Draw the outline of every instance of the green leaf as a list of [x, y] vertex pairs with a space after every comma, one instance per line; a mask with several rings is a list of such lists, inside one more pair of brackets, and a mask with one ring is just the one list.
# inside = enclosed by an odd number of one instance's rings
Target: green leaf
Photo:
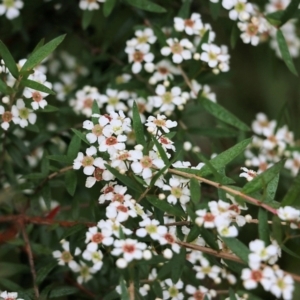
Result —
[[127, 287], [124, 279], [122, 275], [120, 278], [121, 293], [121, 297], [119, 298], [122, 300], [130, 300], [130, 295], [129, 297], [128, 289]]
[[190, 243], [197, 239], [200, 235], [201, 230], [200, 229], [198, 225], [193, 225], [187, 237], [186, 242], [189, 243]]
[[132, 110], [133, 116], [133, 128], [135, 133], [136, 139], [137, 144], [141, 144], [144, 148], [146, 145], [146, 143], [144, 133], [144, 127], [141, 121], [140, 115], [139, 112], [138, 107], [135, 101], [134, 101]]
[[191, 200], [192, 200], [195, 205], [196, 203], [196, 205], [200, 203], [201, 199], [200, 186], [199, 182], [195, 178], [191, 178], [190, 181], [190, 186]]
[[163, 200], [158, 199], [156, 196], [147, 196], [146, 198], [148, 202], [160, 210], [166, 213], [179, 217], [184, 217], [185, 215], [184, 211], [183, 210], [168, 203], [165, 199]]
[[90, 10], [84, 10], [83, 13], [82, 20], [82, 24], [81, 22], [82, 27], [84, 30], [90, 25], [93, 18], [94, 13], [93, 9], [92, 11]]
[[37, 125], [33, 124], [28, 124], [28, 126], [24, 128], [27, 130], [37, 133], [39, 132], [39, 127]]
[[283, 251], [292, 256], [298, 259], [300, 259], [300, 256], [285, 246], [286, 245], [281, 244], [280, 247]]
[[242, 242], [235, 238], [228, 238], [222, 237], [222, 239], [230, 250], [235, 254], [242, 260], [246, 263], [248, 263], [248, 256], [250, 253], [250, 251], [247, 246], [242, 243]]
[[280, 26], [281, 23], [281, 19], [284, 11], [280, 10], [281, 11], [275, 11], [277, 12], [270, 13], [266, 15], [265, 16], [269, 23], [276, 27]]
[[26, 87], [39, 91], [47, 93], [53, 95], [57, 94], [49, 88], [42, 84], [38, 82], [28, 79], [22, 79], [21, 84], [25, 86]]
[[0, 77], [0, 92], [6, 95], [8, 91], [7, 86], [2, 80]]
[[4, 278], [1, 278], [0, 282], [1, 286], [3, 286], [5, 289], [13, 291], [19, 291], [23, 289], [19, 285], [15, 283], [15, 279], [14, 281]]
[[259, 208], [258, 217], [258, 224], [259, 238], [264, 241], [266, 245], [269, 245], [270, 243], [270, 234], [268, 222], [268, 213], [265, 209]]
[[264, 187], [267, 187], [267, 185], [274, 177], [278, 175], [283, 166], [285, 162], [286, 161], [282, 160], [260, 174], [255, 177], [252, 181], [250, 181], [243, 187], [242, 192], [246, 194], [249, 194], [260, 190]]
[[51, 271], [57, 266], [57, 261], [54, 260], [50, 262], [43, 266], [39, 269], [38, 268], [37, 273], [36, 280], [37, 284], [39, 284], [43, 282]]
[[226, 109], [219, 104], [215, 103], [208, 99], [203, 97], [200, 94], [200, 98], [199, 101], [203, 106], [205, 110], [214, 116], [218, 119], [239, 129], [243, 131], [250, 131], [250, 130], [249, 126], [240, 120], [234, 115]]
[[90, 145], [90, 144], [86, 138], [86, 137], [83, 133], [76, 129], [72, 128], [70, 129], [83, 141], [87, 144]]
[[42, 110], [42, 108], [38, 109], [37, 112], [42, 113], [46, 113], [57, 112], [59, 109], [56, 107], [49, 105], [45, 106]]
[[51, 191], [50, 186], [51, 185], [47, 184], [43, 187], [42, 191], [42, 195], [44, 199], [47, 209], [50, 210], [51, 208]]
[[165, 165], [169, 165], [170, 163], [167, 155], [161, 144], [157, 141], [156, 137], [152, 136], [152, 139], [159, 153], [159, 155], [163, 161]]
[[74, 160], [77, 156], [80, 149], [81, 144], [81, 140], [78, 135], [73, 135], [73, 136], [70, 142], [67, 152], [67, 156], [70, 160]]
[[191, 1], [189, 0], [185, 0], [187, 1], [183, 1], [183, 3], [177, 15], [179, 16], [177, 17], [180, 17], [184, 19], [188, 19], [190, 16], [190, 9]]
[[48, 175], [50, 166], [49, 161], [49, 159], [47, 157], [47, 151], [44, 151], [42, 160], [41, 165], [41, 173], [44, 174], [45, 178]]
[[229, 129], [221, 128], [209, 128], [193, 127], [189, 127], [187, 130], [188, 133], [193, 134], [205, 136], [213, 138], [235, 137], [237, 136], [237, 132], [238, 131]]
[[69, 164], [73, 163], [73, 160], [68, 157], [69, 156], [63, 155], [49, 155], [46, 157], [50, 160], [52, 160], [60, 162], [67, 164]]
[[0, 39], [0, 55], [2, 58], [5, 64], [5, 65], [13, 76], [14, 78], [18, 78], [19, 74], [19, 72], [15, 61], [8, 49], [2, 41]]
[[44, 39], [43, 37], [35, 47], [34, 50], [33, 50], [31, 55], [44, 45], [45, 41], [45, 37]]
[[1, 262], [0, 265], [0, 283], [3, 277], [8, 277], [16, 274], [20, 274], [26, 272], [27, 272], [30, 270], [27, 266], [20, 264], [13, 263], [7, 262]]
[[210, 31], [208, 30], [207, 29], [201, 39], [200, 43], [198, 44], [197, 49], [196, 51], [201, 53], [202, 51], [203, 53], [202, 46], [204, 43], [208, 43]]
[[280, 174], [278, 173], [269, 183], [267, 186], [266, 190], [266, 194], [269, 199], [274, 199], [276, 194], [277, 189], [279, 181]]
[[232, 288], [230, 288], [229, 291], [230, 300], [237, 300], [237, 299], [234, 292]]
[[65, 182], [66, 188], [68, 192], [71, 196], [74, 196], [77, 184], [77, 176], [74, 170], [69, 170], [71, 171], [66, 172], [65, 177]]
[[231, 31], [230, 42], [231, 48], [234, 49], [236, 45], [237, 41], [239, 37], [239, 31], [237, 26], [235, 25], [234, 24]]
[[66, 239], [66, 238], [75, 234], [86, 229], [86, 227], [82, 224], [78, 224], [72, 227], [67, 229], [61, 237], [60, 239], [63, 240], [61, 239]]
[[213, 20], [217, 20], [218, 17], [220, 13], [221, 7], [221, 3], [223, 2], [219, 1], [216, 3], [214, 3], [210, 1], [209, 3], [211, 15], [212, 15]]
[[106, 164], [106, 168], [119, 180], [126, 186], [131, 189], [140, 193], [143, 191], [139, 184], [131, 179], [131, 178], [125, 175], [119, 173], [117, 170]]
[[171, 271], [171, 278], [174, 283], [177, 283], [181, 276], [183, 271], [186, 260], [186, 250], [185, 248], [181, 248], [180, 251], [180, 253], [176, 255], [174, 255], [172, 259], [173, 267]]
[[152, 28], [161, 48], [167, 45], [166, 40], [166, 36], [163, 32], [159, 26], [155, 25]]
[[104, 2], [103, 9], [103, 13], [105, 17], [108, 17], [111, 13], [116, 3], [116, 0], [107, 0]]
[[43, 61], [47, 56], [51, 54], [64, 39], [66, 35], [62, 35], [58, 37], [49, 42], [34, 52], [28, 59], [23, 66], [20, 71], [22, 73], [32, 70], [32, 69]]
[[289, 51], [288, 46], [285, 39], [283, 34], [281, 30], [279, 28], [276, 35], [278, 44], [282, 58], [290, 71], [295, 75], [298, 76], [298, 74], [293, 62], [292, 58]]
[[[251, 143], [252, 139], [250, 138], [242, 141], [225, 151], [210, 160], [211, 165], [217, 170], [221, 169], [239, 155], [244, 152], [247, 146]], [[212, 173], [211, 169], [208, 166], [204, 166], [199, 172], [200, 176], [206, 176]]]
[[146, 0], [126, 0], [127, 3], [137, 8], [148, 11], [153, 12], [160, 13], [164, 13], [168, 11], [163, 7], [150, 1]]
[[284, 24], [293, 17], [299, 6], [300, 2], [300, 0], [291, 0], [291, 1], [284, 11], [283, 12], [280, 20], [281, 22], [280, 26], [282, 26]]
[[74, 294], [78, 292], [78, 289], [74, 287], [68, 286], [62, 286], [60, 287], [56, 287], [50, 292], [48, 297], [51, 299], [52, 298], [58, 298], [60, 297]]
[[25, 175], [24, 174], [23, 178], [31, 180], [43, 179], [45, 178], [45, 174], [41, 173], [33, 173]]
[[293, 182], [291, 186], [288, 190], [282, 201], [281, 206], [286, 206], [294, 204], [295, 202], [299, 200], [300, 196], [300, 173], [299, 171]]

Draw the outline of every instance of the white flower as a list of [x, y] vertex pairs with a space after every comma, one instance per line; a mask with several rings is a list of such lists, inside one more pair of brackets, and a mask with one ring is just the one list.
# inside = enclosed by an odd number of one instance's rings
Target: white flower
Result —
[[135, 74], [139, 73], [142, 69], [142, 63], [146, 62], [145, 63], [144, 67], [147, 72], [153, 72], [154, 68], [154, 64], [151, 62], [155, 59], [153, 53], [149, 52], [150, 48], [149, 44], [140, 44], [136, 46], [126, 46], [125, 51], [128, 55], [129, 64], [133, 62], [131, 70]]
[[289, 275], [284, 273], [281, 269], [275, 271], [276, 279], [270, 288], [270, 292], [278, 298], [282, 297], [285, 300], [292, 300], [293, 298], [294, 282], [293, 278]]
[[0, 295], [0, 299], [3, 300], [23, 300], [25, 299], [18, 298], [18, 293], [16, 292], [11, 292], [3, 291], [5, 292], [1, 292]]
[[115, 220], [119, 222], [123, 222], [127, 220], [130, 217], [134, 218], [137, 217], [137, 212], [135, 211], [133, 203], [129, 200], [125, 200], [122, 204], [118, 201], [111, 202], [106, 208], [106, 216], [107, 218]]
[[160, 81], [165, 81], [171, 79], [175, 78], [174, 77], [173, 75], [179, 75], [181, 71], [167, 60], [161, 60], [160, 62], [154, 65], [154, 69], [156, 70], [150, 78], [149, 81], [150, 84], [155, 84]]
[[179, 178], [173, 177], [169, 179], [169, 185], [164, 185], [162, 190], [166, 190], [170, 191], [170, 195], [167, 197], [167, 201], [172, 204], [176, 204], [179, 199], [180, 203], [184, 205], [190, 201], [190, 191], [188, 187], [183, 184], [186, 182], [182, 182]]
[[[43, 109], [48, 104], [44, 97], [48, 96], [48, 93], [43, 92], [28, 88], [26, 86], [23, 92], [24, 97], [29, 98], [30, 98], [34, 101], [30, 104], [34, 110], [41, 108]], [[46, 81], [46, 76], [42, 73], [36, 70], [36, 71], [27, 78], [31, 80], [39, 83], [49, 88], [49, 89], [53, 88], [51, 83]]]
[[78, 264], [74, 265], [71, 269], [75, 272], [80, 274], [77, 278], [77, 282], [80, 284], [88, 282], [91, 278], [92, 280], [92, 274], [96, 273], [97, 271], [96, 269], [85, 264], [84, 262], [80, 261], [80, 264]]
[[79, 5], [80, 9], [85, 10], [95, 10], [100, 8], [99, 2], [100, 3], [102, 3], [106, 1], [104, 0], [80, 0], [80, 1]]
[[147, 247], [148, 246], [144, 243], [139, 242], [136, 240], [130, 239], [127, 239], [123, 240], [116, 240], [114, 243], [114, 247], [112, 251], [111, 252], [112, 255], [116, 256], [123, 255], [123, 258], [128, 262], [130, 262], [135, 259], [135, 260], [139, 260], [143, 258], [143, 252]]
[[128, 110], [127, 106], [120, 100], [127, 100], [129, 96], [128, 92], [124, 91], [120, 91], [112, 89], [107, 89], [105, 95], [99, 95], [99, 101], [102, 105], [106, 103], [107, 103], [106, 110], [109, 113], [120, 110], [122, 111], [126, 111]]
[[184, 31], [189, 35], [197, 34], [202, 27], [201, 17], [200, 14], [196, 13], [193, 13], [190, 18], [191, 19], [185, 19], [185, 20], [179, 17], [175, 17], [174, 20], [174, 26], [175, 30], [180, 32]]
[[271, 121], [268, 120], [267, 116], [263, 113], [258, 113], [256, 116], [256, 120], [252, 122], [252, 129], [254, 132], [255, 133], [260, 135], [269, 136], [273, 134], [276, 127], [277, 122], [275, 120]]
[[184, 284], [183, 283], [181, 280], [174, 284], [171, 279], [165, 279], [163, 283], [165, 287], [165, 288], [163, 291], [163, 299], [180, 300], [184, 299], [184, 297], [183, 293], [178, 290], [184, 289], [183, 288]]
[[292, 158], [288, 159], [287, 160], [285, 164], [285, 168], [289, 169], [294, 177], [295, 176], [296, 176], [299, 170], [300, 166], [300, 152], [296, 151], [293, 151], [292, 156]]
[[204, 279], [207, 276], [212, 279], [217, 279], [221, 271], [221, 268], [215, 265], [211, 266], [208, 260], [204, 258], [201, 259], [200, 260], [201, 266], [194, 266], [193, 269], [197, 272], [196, 277], [196, 278], [200, 279]]
[[176, 242], [176, 237], [170, 230], [169, 232], [162, 234], [161, 238], [159, 239], [159, 243], [162, 245], [167, 245], [167, 244], [171, 245], [172, 250], [176, 253], [179, 253], [180, 251], [180, 247]]
[[107, 152], [111, 155], [115, 154], [117, 151], [124, 150], [125, 148], [125, 143], [127, 139], [127, 136], [125, 135], [118, 135], [117, 137], [113, 136], [105, 137], [100, 137], [99, 147], [99, 151], [102, 152]]
[[32, 112], [33, 111], [25, 107], [25, 104], [23, 100], [22, 99], [18, 99], [15, 106], [14, 104], [12, 107], [12, 114], [14, 115], [18, 115], [19, 119], [18, 117], [17, 125], [18, 124], [23, 128], [27, 126], [28, 126], [28, 122], [33, 125], [36, 121], [36, 117], [37, 118], [36, 114]]
[[277, 211], [278, 216], [281, 220], [286, 221], [293, 221], [297, 222], [299, 220], [300, 216], [300, 210], [294, 208], [290, 206], [286, 206], [284, 207], [280, 207]]
[[18, 111], [15, 110], [15, 109], [11, 111], [5, 111], [5, 109], [4, 107], [0, 105], [0, 112], [2, 123], [1, 122], [1, 127], [5, 130], [7, 130], [9, 128], [11, 120], [13, 123], [18, 124], [19, 122], [19, 116]]
[[275, 12], [280, 10], [284, 10], [288, 5], [290, 2], [290, 0], [269, 0], [265, 7], [265, 12], [270, 13]]
[[193, 49], [193, 44], [187, 39], [183, 39], [179, 41], [178, 39], [169, 38], [166, 42], [167, 42], [168, 46], [166, 46], [161, 49], [161, 53], [163, 56], [167, 56], [171, 54], [172, 52], [172, 58], [173, 62], [179, 64], [184, 60], [188, 60], [192, 58], [191, 51], [192, 47]]
[[134, 45], [134, 46], [148, 43], [151, 44], [155, 43], [155, 42], [157, 39], [152, 29], [150, 28], [146, 28], [143, 30], [136, 30], [135, 33], [136, 38], [131, 39], [129, 45]]
[[[53, 257], [57, 259], [59, 265], [63, 265], [68, 264], [68, 265], [71, 269], [76, 263], [73, 258], [73, 256], [70, 252], [69, 242], [62, 240], [61, 243], [62, 247], [64, 251], [62, 252], [58, 250], [57, 250], [52, 253]], [[79, 248], [76, 248], [75, 250], [75, 254], [73, 255], [77, 255], [81, 252]]]
[[172, 128], [177, 126], [177, 122], [175, 121], [168, 120], [166, 116], [158, 114], [155, 118], [154, 116], [149, 116], [146, 123], [145, 122], [145, 126], [153, 128], [153, 133], [156, 133], [158, 129], [162, 130], [166, 133], [170, 132], [169, 128]]
[[162, 159], [158, 157], [158, 156], [154, 151], [150, 151], [148, 155], [144, 156], [138, 161], [136, 161], [131, 164], [131, 168], [135, 174], [140, 175], [145, 179], [151, 178], [152, 176], [152, 167], [160, 169], [164, 167], [164, 163]]
[[[90, 251], [95, 251], [98, 249], [98, 245], [101, 244], [108, 246], [112, 245], [114, 240], [111, 236], [112, 234], [111, 230], [103, 228], [103, 225], [100, 220], [97, 226], [94, 226], [89, 228], [88, 232], [86, 232], [86, 238], [85, 243], [87, 243], [88, 244], [87, 249]], [[102, 231], [98, 231], [99, 228]]]
[[208, 99], [212, 101], [212, 102], [216, 102], [216, 96], [213, 92], [212, 94], [210, 88], [208, 85], [203, 85], [203, 86], [196, 81], [197, 80], [193, 80], [191, 81], [192, 85], [192, 89], [193, 88], [191, 92], [190, 93], [191, 98], [196, 99], [198, 95], [199, 92], [201, 92], [201, 97], [207, 98]]
[[229, 15], [230, 19], [235, 20], [239, 19], [238, 18], [242, 21], [249, 19], [251, 14], [254, 10], [252, 5], [251, 3], [247, 3], [247, 0], [223, 0], [222, 3], [222, 5], [225, 9], [230, 10]]
[[83, 128], [89, 130], [91, 130], [91, 132], [87, 133], [86, 136], [87, 140], [91, 143], [95, 143], [97, 141], [101, 141], [100, 137], [103, 135], [103, 130], [106, 124], [107, 125], [109, 123], [109, 119], [108, 118], [104, 116], [100, 116], [99, 119], [99, 124], [95, 124], [92, 122], [88, 120], [84, 121], [83, 124]]
[[19, 16], [20, 13], [19, 10], [22, 9], [24, 4], [23, 1], [19, 0], [12, 0], [6, 1], [8, 0], [3, 0], [2, 3], [1, 5], [0, 3], [0, 15], [1, 15], [5, 14], [7, 18], [11, 20]]
[[98, 271], [99, 270], [101, 269], [103, 265], [103, 260], [102, 262], [103, 256], [103, 255], [101, 251], [100, 250], [96, 251], [89, 251], [87, 248], [82, 254], [82, 256], [85, 260], [94, 262], [93, 263], [93, 269]]
[[144, 237], [148, 234], [154, 240], [158, 240], [161, 236], [167, 232], [167, 228], [166, 226], [158, 225], [160, 224], [159, 221], [155, 220], [156, 219], [151, 220], [150, 218], [146, 218], [138, 224], [143, 228], [139, 228], [136, 232], [136, 235], [139, 237]]
[[203, 286], [195, 287], [189, 284], [187, 284], [186, 287], [186, 292], [191, 295], [187, 300], [192, 300], [205, 299], [205, 297], [209, 300], [211, 299], [211, 297], [207, 288]]
[[256, 172], [253, 170], [245, 168], [246, 167], [241, 167], [241, 170], [244, 172], [240, 173], [239, 177], [244, 177], [248, 180], [246, 181], [250, 181], [257, 176], [257, 172]]

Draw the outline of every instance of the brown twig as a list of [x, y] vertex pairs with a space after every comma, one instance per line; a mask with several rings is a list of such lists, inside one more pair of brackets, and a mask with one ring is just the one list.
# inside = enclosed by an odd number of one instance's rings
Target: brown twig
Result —
[[57, 176], [62, 174], [68, 171], [73, 169], [73, 166], [69, 166], [65, 167], [57, 171], [52, 173], [45, 178], [36, 188], [34, 192], [34, 194], [35, 194], [40, 191], [45, 184], [50, 180], [56, 177]]
[[33, 286], [35, 297], [38, 300], [39, 298], [39, 291], [38, 286], [36, 282], [36, 274], [33, 256], [32, 250], [31, 248], [29, 239], [26, 231], [25, 224], [22, 222], [21, 224], [20, 222], [22, 235], [25, 243], [25, 247], [29, 262], [31, 272], [33, 281]]
[[128, 288], [129, 296], [130, 300], [135, 300], [134, 285], [134, 281], [130, 281], [129, 287]]
[[241, 192], [227, 186], [221, 184], [196, 175], [173, 169], [168, 169], [168, 172], [172, 174], [178, 175], [187, 178], [194, 178], [200, 182], [203, 182], [207, 184], [223, 190], [232, 194], [236, 196], [239, 196], [251, 203], [257, 206], [263, 207], [265, 209], [275, 215], [277, 215], [277, 210], [274, 208], [262, 202], [257, 199], [247, 195]]
[[[75, 281], [69, 277], [66, 277], [66, 281], [70, 283], [72, 285], [80, 290], [85, 294], [91, 298], [94, 299], [96, 298], [96, 295], [87, 289], [76, 281]], [[99, 299], [98, 297], [97, 299]]]

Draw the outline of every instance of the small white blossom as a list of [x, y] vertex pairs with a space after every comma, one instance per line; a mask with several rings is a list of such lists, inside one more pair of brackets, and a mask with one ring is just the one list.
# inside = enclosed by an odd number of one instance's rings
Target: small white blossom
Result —
[[22, 9], [24, 4], [23, 1], [19, 0], [9, 0], [11, 1], [4, 0], [0, 5], [0, 16], [5, 14], [7, 18], [7, 19], [11, 20], [18, 17], [20, 13], [19, 10]]

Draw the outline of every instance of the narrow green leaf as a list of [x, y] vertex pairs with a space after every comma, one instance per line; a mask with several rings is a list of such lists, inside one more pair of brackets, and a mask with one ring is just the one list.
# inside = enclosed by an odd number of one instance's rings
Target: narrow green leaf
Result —
[[200, 236], [200, 232], [201, 232], [199, 227], [198, 225], [194, 225], [191, 229], [187, 237], [186, 242], [189, 243], [190, 243], [194, 241]]
[[270, 234], [268, 220], [268, 213], [265, 209], [259, 208], [258, 217], [259, 222], [258, 223], [259, 238], [264, 241], [266, 245], [269, 245], [270, 243]]
[[285, 162], [286, 161], [282, 160], [271, 167], [262, 173], [256, 176], [253, 180], [248, 182], [243, 188], [242, 191], [243, 193], [248, 194], [261, 190], [263, 187], [267, 187], [267, 185], [274, 177], [278, 175], [282, 168]]
[[64, 155], [49, 155], [46, 157], [50, 160], [52, 160], [60, 162], [67, 164], [71, 164], [73, 161], [73, 159], [70, 159], [68, 156]]
[[0, 283], [3, 277], [8, 277], [17, 274], [21, 274], [30, 270], [27, 266], [21, 264], [6, 262], [1, 262], [0, 265]]
[[284, 11], [283, 12], [283, 13], [280, 20], [281, 22], [280, 26], [282, 26], [284, 24], [293, 17], [299, 6], [300, 2], [300, 0], [291, 0], [291, 1]]
[[86, 138], [85, 134], [84, 134], [78, 130], [73, 128], [70, 129], [83, 141], [87, 144], [90, 145], [90, 144]]
[[5, 278], [1, 278], [1, 286], [8, 290], [15, 291], [21, 291], [22, 289], [19, 285], [15, 283], [15, 280], [13, 281], [9, 279]]
[[25, 127], [26, 130], [31, 131], [37, 133], [39, 132], [39, 127], [37, 125], [33, 124], [27, 124], [29, 125]]
[[234, 24], [231, 31], [230, 42], [231, 48], [234, 49], [236, 45], [237, 41], [239, 37], [239, 33], [237, 25]]
[[66, 172], [65, 177], [65, 182], [66, 188], [68, 192], [71, 196], [74, 196], [77, 184], [77, 176], [74, 170], [69, 170], [71, 171]]
[[169, 160], [167, 155], [161, 144], [157, 141], [156, 137], [152, 137], [152, 139], [159, 153], [159, 155], [163, 161], [164, 161], [165, 165], [169, 165]]
[[228, 238], [222, 237], [222, 239], [231, 251], [235, 254], [246, 263], [248, 263], [248, 256], [250, 253], [250, 251], [247, 246], [242, 243], [242, 242], [235, 238]]
[[39, 284], [43, 282], [51, 271], [57, 266], [57, 261], [54, 260], [50, 262], [43, 266], [39, 269], [38, 268], [37, 273], [36, 280], [37, 284]]
[[48, 106], [44, 106], [46, 107], [42, 109], [41, 108], [37, 110], [37, 112], [42, 113], [48, 113], [57, 112], [59, 109], [58, 108], [51, 105], [46, 105]]
[[171, 278], [174, 283], [177, 283], [181, 276], [183, 271], [186, 260], [186, 249], [181, 247], [180, 252], [178, 255], [174, 255], [172, 259], [173, 265], [173, 267], [171, 271]]
[[146, 198], [149, 203], [150, 203], [157, 208], [166, 213], [168, 213], [178, 217], [184, 217], [185, 215], [184, 211], [181, 209], [170, 204], [165, 200], [161, 200], [154, 196], [147, 196]]
[[177, 17], [180, 17], [184, 19], [188, 19], [190, 16], [190, 9], [191, 1], [189, 0], [185, 0], [187, 1], [183, 1], [183, 3], [177, 15], [179, 16]]
[[215, 250], [219, 250], [219, 247], [216, 241], [216, 237], [209, 229], [202, 227], [200, 227], [200, 230], [201, 236], [210, 247]]
[[202, 46], [204, 43], [208, 43], [210, 31], [208, 30], [207, 29], [202, 37], [200, 42], [197, 47], [197, 52], [201, 52], [199, 53], [203, 52], [202, 47]]
[[218, 119], [239, 129], [243, 131], [250, 131], [250, 130], [249, 126], [240, 120], [234, 115], [226, 109], [219, 104], [215, 103], [208, 99], [203, 97], [200, 94], [200, 98], [199, 101], [203, 106], [205, 110], [214, 116]]
[[129, 177], [119, 173], [117, 170], [106, 164], [106, 168], [119, 180], [129, 188], [140, 193], [143, 191], [142, 187], [136, 182], [134, 181]]
[[116, 4], [116, 0], [106, 0], [104, 4], [103, 5], [103, 13], [105, 17], [108, 17], [111, 13], [114, 8], [115, 4]]
[[44, 179], [45, 177], [46, 176], [42, 173], [31, 173], [27, 175], [22, 176], [24, 177], [23, 178], [31, 180]]
[[82, 21], [81, 23], [82, 27], [84, 30], [90, 25], [93, 18], [94, 12], [93, 10], [84, 10], [83, 12]]
[[[225, 151], [221, 153], [209, 161], [214, 168], [218, 170], [222, 168], [232, 161], [235, 158], [242, 153], [243, 153], [246, 148], [250, 143], [253, 140], [250, 138], [242, 141]], [[207, 166], [204, 166], [199, 172], [200, 176], [206, 176], [212, 173], [211, 169]]]
[[52, 40], [37, 50], [30, 56], [21, 69], [21, 73], [32, 70], [34, 67], [41, 63], [43, 59], [44, 59], [54, 51], [60, 43], [64, 40], [65, 36], [66, 35], [62, 35]]
[[38, 82], [28, 79], [22, 79], [21, 84], [26, 87], [28, 87], [35, 90], [47, 93], [53, 95], [57, 94], [49, 88], [42, 84]]
[[159, 43], [160, 47], [163, 47], [167, 45], [166, 40], [166, 36], [163, 32], [159, 26], [155, 25], [152, 28], [154, 32], [155, 36], [156, 36]]
[[121, 293], [120, 297], [121, 295], [120, 299], [123, 300], [130, 300], [130, 295], [129, 297], [128, 289], [127, 287], [124, 279], [122, 275], [120, 278]]
[[54, 298], [58, 298], [60, 297], [74, 294], [78, 292], [78, 289], [74, 287], [68, 286], [62, 286], [60, 287], [56, 287], [49, 293], [49, 297], [50, 299]]
[[238, 131], [229, 129], [221, 128], [209, 128], [193, 127], [189, 127], [187, 130], [188, 133], [193, 134], [200, 135], [213, 138], [220, 138], [231, 137], [235, 137], [237, 136], [237, 132]]
[[266, 194], [269, 200], [270, 199], [274, 199], [276, 194], [277, 189], [279, 181], [280, 174], [278, 173], [269, 183], [267, 186], [266, 190]]
[[270, 24], [276, 27], [280, 26], [281, 22], [281, 19], [284, 11], [280, 10], [266, 15], [265, 16], [266, 18]]
[[236, 296], [232, 288], [229, 289], [230, 300], [237, 300]]
[[43, 37], [35, 47], [34, 50], [33, 50], [31, 55], [44, 45], [45, 41], [45, 37], [44, 39]]
[[0, 55], [2, 58], [5, 64], [5, 65], [13, 76], [14, 78], [18, 78], [19, 74], [19, 72], [15, 61], [5, 44], [0, 40]]
[[214, 3], [210, 1], [209, 3], [210, 9], [211, 14], [213, 19], [216, 20], [218, 19], [220, 13], [221, 7], [222, 6], [221, 3], [223, 2], [219, 1], [216, 3]]
[[290, 71], [295, 75], [298, 76], [298, 74], [293, 62], [292, 58], [289, 51], [288, 46], [285, 39], [283, 34], [281, 30], [279, 28], [276, 35], [278, 44], [282, 57], [282, 58]]
[[144, 127], [141, 121], [141, 120], [137, 104], [134, 101], [132, 110], [133, 116], [133, 128], [135, 133], [137, 144], [141, 144], [144, 148], [146, 145], [146, 143], [144, 133]]
[[137, 8], [148, 11], [153, 12], [160, 13], [164, 13], [168, 11], [163, 7], [150, 1], [146, 0], [126, 0], [127, 3]]
[[6, 95], [8, 90], [7, 87], [7, 85], [3, 82], [1, 78], [0, 79], [0, 92]]
[[199, 182], [194, 178], [191, 178], [190, 181], [190, 185], [191, 199], [195, 205], [199, 204], [201, 199], [200, 186]]
[[79, 136], [75, 135], [73, 135], [73, 136], [68, 147], [67, 153], [67, 157], [71, 160], [74, 160], [77, 156], [80, 149], [81, 144], [81, 140]]
[[61, 239], [66, 239], [66, 238], [75, 234], [86, 229], [86, 227], [82, 224], [78, 224], [72, 227], [67, 229], [61, 237], [60, 239], [63, 240]]
[[285, 245], [281, 244], [280, 247], [283, 251], [292, 256], [298, 259], [300, 259], [300, 256], [293, 251], [286, 247]]
[[51, 191], [50, 186], [51, 185], [47, 184], [43, 187], [42, 191], [42, 195], [44, 199], [47, 209], [50, 210], [51, 208]]
[[291, 186], [288, 190], [282, 201], [281, 206], [286, 206], [294, 204], [297, 201], [299, 201], [300, 195], [300, 173], [299, 171], [293, 182]]

